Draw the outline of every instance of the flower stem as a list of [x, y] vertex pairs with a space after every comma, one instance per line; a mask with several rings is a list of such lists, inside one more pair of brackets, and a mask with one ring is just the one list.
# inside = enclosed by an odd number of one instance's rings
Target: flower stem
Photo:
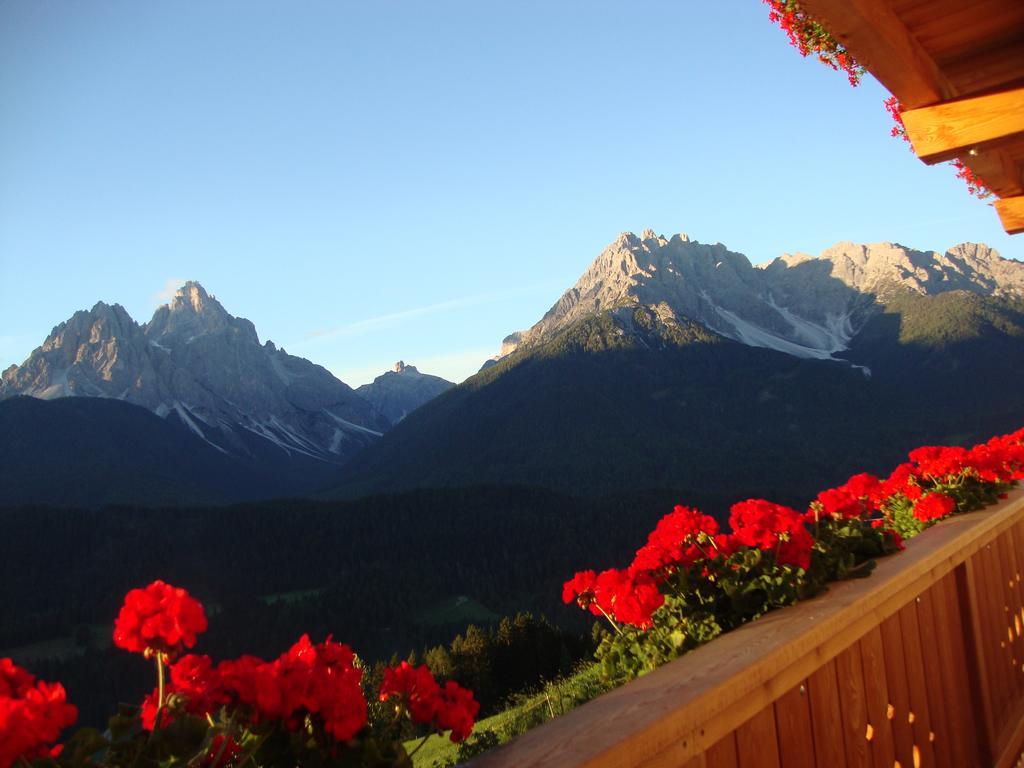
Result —
[[623, 634], [621, 630], [617, 624], [612, 618], [600, 605], [595, 602], [599, 610], [604, 616], [608, 621], [616, 632], [621, 635]]
[[254, 759], [255, 754], [257, 753], [270, 734], [270, 732], [268, 732], [259, 737], [259, 738], [255, 744], [243, 760], [238, 764], [240, 768], [242, 768], [250, 762], [254, 765], [258, 765]]
[[423, 738], [419, 743], [408, 755], [410, 759], [419, 749], [423, 747], [426, 742], [432, 734], [426, 734]]
[[156, 654], [156, 659], [158, 682], [158, 711], [163, 709], [165, 692], [165, 677], [163, 657], [163, 653], [159, 651]]

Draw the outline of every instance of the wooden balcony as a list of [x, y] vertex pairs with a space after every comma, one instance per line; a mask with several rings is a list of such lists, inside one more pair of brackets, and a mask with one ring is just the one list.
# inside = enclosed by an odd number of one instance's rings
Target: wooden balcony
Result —
[[833, 585], [825, 595], [767, 615], [471, 762], [474, 768], [557, 766], [674, 768], [860, 766], [878, 768], [1015, 766], [1024, 744], [1024, 489], [1020, 489], [995, 508], [945, 520], [907, 544], [906, 552], [881, 560], [871, 577]]

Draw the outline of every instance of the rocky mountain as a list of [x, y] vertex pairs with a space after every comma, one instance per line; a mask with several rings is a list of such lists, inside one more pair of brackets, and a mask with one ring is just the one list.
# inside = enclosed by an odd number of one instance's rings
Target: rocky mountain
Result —
[[843, 241], [815, 258], [806, 254], [784, 255], [763, 266], [754, 266], [744, 255], [732, 252], [720, 243], [709, 245], [690, 240], [684, 233], [667, 238], [647, 230], [640, 236], [625, 232], [606, 248], [577, 281], [531, 329], [505, 338], [498, 360], [519, 348], [542, 344], [579, 320], [613, 310], [625, 318], [638, 307], [650, 312], [658, 325], [666, 329], [693, 321], [720, 335], [748, 345], [774, 349], [800, 357], [830, 359], [845, 350], [873, 313], [890, 299], [907, 293], [927, 296], [956, 291], [1013, 300], [1024, 298], [1024, 264], [1003, 258], [986, 245], [963, 243], [944, 253], [918, 251], [890, 243], [861, 245]]
[[805, 503], [803, 495], [845, 480], [852, 472], [889, 467], [913, 446], [930, 441], [960, 442], [1024, 425], [1024, 264], [1004, 259], [984, 245], [961, 244], [943, 253], [919, 251], [892, 244], [864, 245], [841, 243], [817, 257], [786, 255], [760, 267], [720, 244], [705, 245], [679, 235], [667, 239], [649, 232], [620, 235], [532, 328], [506, 340], [506, 355], [459, 386], [425, 405], [347, 465], [336, 495], [349, 496], [386, 489], [506, 483], [537, 485], [572, 493], [599, 494], [665, 489], [679, 498], [714, 503], [758, 494]]
[[136, 323], [120, 305], [98, 302], [90, 311], [80, 311], [56, 328], [22, 365], [7, 368], [0, 381], [0, 400], [21, 394], [46, 399], [74, 396], [112, 398], [143, 407], [159, 416], [182, 424], [198, 439], [223, 454], [259, 465], [278, 463], [281, 457], [338, 465], [377, 439], [390, 422], [355, 392], [322, 367], [277, 348], [271, 341], [261, 344], [251, 321], [233, 316], [197, 282], [188, 282], [143, 325]]
[[415, 366], [407, 365], [402, 361], [398, 361], [391, 370], [375, 378], [373, 382], [356, 388], [356, 393], [363, 397], [379, 412], [386, 416], [392, 424], [396, 424], [417, 408], [456, 385], [438, 376], [420, 373]]

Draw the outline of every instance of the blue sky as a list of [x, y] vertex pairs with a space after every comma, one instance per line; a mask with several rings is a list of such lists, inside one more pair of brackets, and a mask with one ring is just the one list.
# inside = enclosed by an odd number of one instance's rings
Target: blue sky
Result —
[[817, 253], [839, 240], [896, 242], [939, 251], [963, 241], [986, 242], [1008, 257], [1024, 260], [1024, 236], [1006, 237], [992, 208], [970, 197], [948, 167], [927, 168], [890, 134], [883, 89], [869, 77], [860, 88], [791, 48], [760, 2], [540, 1], [211, 2], [10, 0], [0, 3], [0, 367], [22, 362], [54, 325], [98, 300], [119, 303], [143, 323], [172, 287], [196, 278], [233, 313], [253, 320], [261, 337], [324, 365], [355, 387], [400, 360], [457, 381], [475, 371], [507, 333], [533, 324], [620, 231], [685, 232], [701, 242], [721, 242], [759, 263], [791, 250]]

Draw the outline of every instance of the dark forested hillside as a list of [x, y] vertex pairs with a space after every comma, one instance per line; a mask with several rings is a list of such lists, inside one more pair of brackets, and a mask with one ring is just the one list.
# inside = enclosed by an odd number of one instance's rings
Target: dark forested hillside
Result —
[[[0, 653], [31, 661], [59, 650], [103, 644], [126, 591], [159, 578], [185, 587], [210, 609], [210, 629], [197, 650], [220, 658], [245, 652], [275, 657], [305, 632], [318, 639], [331, 633], [371, 660], [447, 642], [470, 623], [484, 624], [527, 609], [580, 631], [589, 628], [579, 614], [560, 605], [561, 583], [583, 562], [618, 562], [628, 559], [656, 518], [668, 510], [666, 499], [581, 501], [551, 492], [509, 487], [417, 492], [344, 503], [297, 502], [213, 508], [171, 509], [110, 508], [98, 511], [10, 508], [0, 511]], [[60, 665], [60, 676], [77, 702], [137, 701], [141, 685], [151, 685], [146, 666], [126, 654], [98, 649]], [[52, 665], [32, 661], [31, 668], [41, 674]]]
[[640, 309], [631, 317], [609, 312], [580, 321], [542, 345], [519, 351], [421, 408], [343, 469], [345, 481], [334, 493], [351, 497], [379, 489], [470, 485], [482, 482], [517, 482], [586, 496], [648, 488], [699, 489], [698, 495], [796, 497], [845, 480], [852, 472], [890, 467], [913, 444], [972, 440], [1024, 423], [1024, 316], [1017, 305], [960, 291], [933, 296], [901, 295], [873, 315], [842, 360], [805, 359], [716, 337], [697, 325], [659, 329], [642, 323], [648, 316]]
[[330, 481], [337, 473], [337, 465], [297, 454], [290, 455], [264, 441], [251, 441], [251, 461], [228, 455], [198, 437], [176, 418], [164, 419], [142, 407], [111, 398], [89, 397], [65, 397], [49, 401], [21, 395], [0, 402], [0, 505], [33, 504], [92, 507], [120, 503], [159, 505], [211, 504], [312, 492]]

